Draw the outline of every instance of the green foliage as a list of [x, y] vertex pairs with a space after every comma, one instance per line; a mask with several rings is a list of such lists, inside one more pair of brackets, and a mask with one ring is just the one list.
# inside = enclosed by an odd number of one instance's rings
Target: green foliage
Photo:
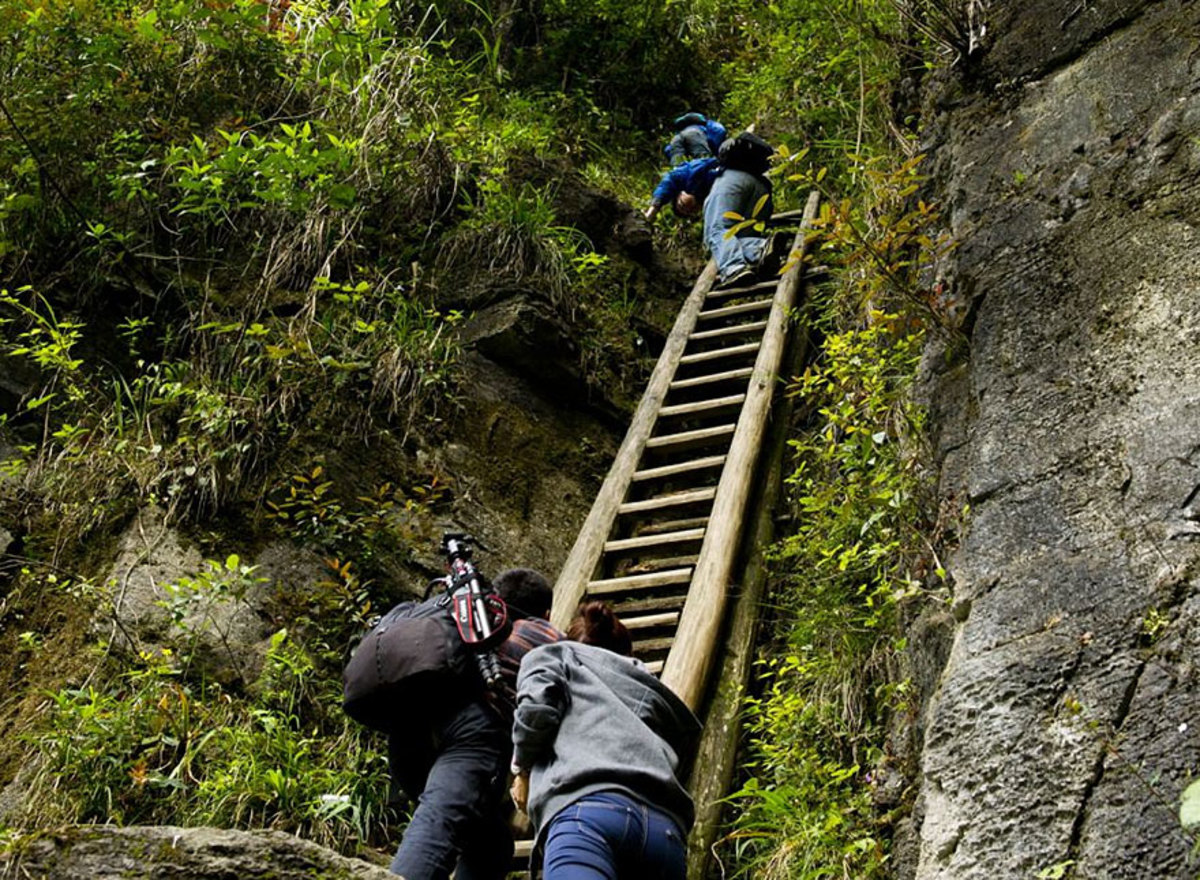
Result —
[[1067, 876], [1071, 868], [1076, 864], [1076, 860], [1070, 859], [1047, 867], [1039, 871], [1036, 876], [1038, 880], [1060, 880]]
[[167, 648], [143, 654], [139, 663], [104, 683], [60, 690], [52, 695], [51, 723], [31, 738], [42, 757], [19, 823], [28, 829], [66, 822], [103, 822], [278, 828], [351, 852], [359, 844], [386, 842], [390, 817], [382, 805], [387, 789], [385, 760], [340, 713], [340, 693], [330, 676], [316, 669], [304, 650], [280, 630], [273, 638], [261, 676], [248, 696], [237, 696], [210, 682], [189, 682], [177, 651]]
[[[329, 389], [366, 390], [366, 399], [407, 429], [421, 413], [431, 411], [452, 386], [459, 347], [445, 327], [458, 321], [456, 314], [445, 318], [409, 300], [394, 286], [375, 291], [367, 282], [339, 285], [319, 278], [311, 296], [319, 321], [307, 328], [279, 320], [241, 324], [217, 320], [197, 324], [193, 360], [135, 361], [133, 375], [114, 375], [73, 355], [84, 328], [81, 323], [61, 318], [42, 300], [25, 290], [26, 300], [4, 293], [0, 304], [11, 309], [5, 322], [18, 329], [0, 352], [28, 360], [42, 370], [45, 386], [23, 406], [42, 415], [43, 440], [24, 479], [38, 488], [60, 517], [59, 529], [63, 541], [116, 516], [129, 504], [150, 501], [174, 511], [211, 512], [234, 498], [254, 472], [273, 439], [280, 443], [291, 429], [298, 408]], [[126, 323], [124, 335], [135, 356], [150, 326], [147, 321]]]
[[1200, 826], [1200, 781], [1195, 781], [1188, 785], [1181, 796], [1179, 811], [1179, 820], [1184, 829], [1191, 829]]
[[319, 465], [309, 472], [292, 475], [288, 486], [273, 493], [274, 498], [266, 502], [267, 517], [277, 522], [291, 537], [305, 541], [314, 540], [328, 552], [369, 562], [378, 557], [394, 557], [407, 554], [413, 546], [429, 545], [435, 539], [433, 518], [434, 510], [446, 496], [450, 488], [445, 480], [434, 475], [426, 485], [418, 485], [404, 492], [388, 482], [377, 486], [372, 493], [345, 499], [335, 490], [334, 481], [324, 478], [324, 467]]
[[632, 5], [618, 0], [553, 0], [538, 4], [474, 0], [468, 3], [438, 2], [431, 5], [438, 17], [439, 34], [449, 35], [451, 51], [491, 82], [513, 81], [518, 86], [586, 93], [604, 106], [663, 112], [664, 99], [699, 85], [711, 68], [709, 60], [716, 35], [715, 21], [721, 6], [713, 0], [673, 0], [667, 3], [645, 2]]
[[923, 154], [897, 161], [888, 155], [847, 157], [847, 172], [858, 180], [860, 201], [837, 197], [826, 167], [815, 169], [804, 164], [807, 151], [785, 158], [782, 172], [790, 184], [818, 190], [822, 196], [820, 214], [813, 226], [822, 233], [818, 241], [821, 254], [836, 260], [843, 269], [841, 294], [830, 316], [838, 327], [857, 321], [863, 313], [893, 304], [912, 314], [913, 319], [931, 319], [947, 329], [954, 329], [955, 318], [939, 287], [931, 282], [938, 265], [957, 245], [945, 232], [938, 232], [940, 216], [937, 206], [915, 197], [926, 179], [919, 172]]
[[[838, 34], [887, 27], [892, 11], [878, 3], [836, 13], [827, 21], [794, 19], [785, 33], [773, 32], [782, 45], [802, 37], [814, 51], [801, 62], [801, 70], [825, 69], [805, 87], [820, 97], [833, 88], [838, 96], [808, 117], [827, 137], [793, 153], [784, 145], [774, 172], [778, 193], [820, 191], [822, 208], [808, 243], [808, 260], [830, 264], [834, 278], [809, 305], [809, 319], [825, 336], [817, 360], [788, 386], [810, 415], [809, 424], [793, 439], [794, 469], [789, 477], [794, 524], [774, 548], [776, 639], [763, 660], [761, 695], [747, 704], [747, 783], [732, 799], [737, 812], [728, 838], [739, 877], [887, 877], [891, 821], [876, 806], [876, 788], [897, 785], [904, 769], [894, 767], [885, 745], [888, 718], [906, 709], [908, 686], [896, 673], [904, 642], [897, 630], [896, 604], [922, 594], [932, 536], [925, 525], [921, 462], [923, 416], [908, 397], [929, 324], [953, 327], [954, 319], [933, 283], [938, 263], [954, 245], [939, 234], [937, 208], [919, 199], [921, 156], [897, 158], [879, 144], [884, 122], [880, 96], [870, 94], [895, 63]], [[882, 799], [900, 810], [908, 808], [896, 790]], [[844, 48], [832, 57], [825, 41]], [[794, 16], [801, 4], [785, 6]]]
[[841, 171], [846, 154], [857, 153], [885, 142], [888, 136], [888, 102], [890, 85], [898, 75], [898, 58], [888, 37], [896, 33], [897, 13], [891, 0], [846, 3], [836, 0], [782, 0], [758, 7], [744, 6], [733, 20], [735, 32], [755, 34], [755, 42], [726, 61], [724, 73], [730, 88], [721, 112], [741, 128], [753, 123], [775, 143], [796, 148], [811, 146], [819, 162]]
[[[642, 343], [634, 324], [646, 306], [635, 278], [558, 219], [551, 180], [572, 169], [634, 202], [652, 180], [659, 120], [696, 106], [739, 128], [753, 122], [776, 143], [810, 147], [821, 172], [803, 169], [804, 152], [776, 171], [778, 202], [815, 183], [840, 196], [823, 217], [822, 259], [846, 261], [845, 288], [825, 302], [826, 358], [798, 383], [829, 422], [796, 442], [795, 505], [808, 524], [777, 551], [788, 621], [751, 714], [755, 750], [735, 837], [741, 874], [872, 876], [886, 858], [886, 831], [875, 827], [863, 774], [878, 761], [881, 718], [904, 694], [876, 673], [889, 652], [891, 609], [905, 591], [915, 479], [904, 440], [920, 423], [901, 400], [919, 336], [910, 306], [940, 307], [920, 277], [939, 251], [929, 231], [937, 212], [912, 199], [917, 167], [870, 158], [887, 132], [885, 83], [897, 73], [895, 13], [889, 3], [794, 0], [738, 7], [709, 0], [395, 3], [384, 0], [182, 3], [171, 0], [32, 0], [0, 9], [0, 94], [12, 119], [0, 121], [0, 273], [16, 292], [0, 297], [4, 351], [41, 377], [8, 425], [38, 438], [4, 466], [60, 553], [148, 502], [195, 521], [265, 494], [268, 521], [329, 554], [330, 578], [289, 598], [289, 635], [277, 637], [261, 678], [241, 694], [199, 677], [195, 646], [257, 580], [238, 560], [211, 564], [170, 591], [174, 644], [125, 668], [111, 655], [84, 688], [56, 689], [51, 719], [30, 736], [48, 760], [37, 778], [28, 821], [170, 821], [279, 827], [346, 848], [384, 840], [382, 758], [340, 719], [333, 685], [345, 640], [372, 610], [372, 585], [357, 572], [405, 555], [428, 527], [445, 486], [347, 492], [307, 458], [300, 474], [271, 470], [290, 444], [431, 430], [458, 390], [460, 312], [434, 309], [435, 294], [488, 283], [543, 291], [564, 317], [578, 319], [585, 374], [614, 388]], [[24, 657], [44, 650], [33, 632], [15, 642]], [[71, 578], [81, 600], [98, 601], [90, 580]]]
[[790, 388], [818, 412], [815, 429], [791, 443], [797, 464], [791, 476], [796, 527], [776, 547], [774, 568], [783, 581], [774, 599], [780, 611], [779, 648], [763, 665], [764, 694], [747, 704], [751, 779], [732, 797], [739, 812], [731, 832], [740, 876], [770, 877], [883, 876], [887, 843], [875, 826], [867, 772], [881, 761], [882, 726], [887, 712], [902, 705], [905, 688], [887, 685], [880, 674], [895, 643], [893, 607], [915, 587], [907, 568], [914, 550], [916, 462], [905, 440], [920, 429], [919, 416], [906, 401], [907, 386], [920, 354], [924, 334], [907, 328], [896, 314], [875, 313], [866, 327], [827, 337], [821, 365], [812, 367]]

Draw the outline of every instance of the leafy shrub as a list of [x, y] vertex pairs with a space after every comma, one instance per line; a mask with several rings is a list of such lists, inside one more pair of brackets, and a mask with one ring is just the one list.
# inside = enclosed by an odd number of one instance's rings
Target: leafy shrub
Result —
[[352, 853], [358, 845], [385, 844], [392, 816], [383, 806], [387, 790], [386, 761], [363, 732], [341, 714], [337, 679], [316, 670], [306, 651], [282, 630], [273, 637], [261, 677], [244, 697], [231, 693], [212, 682], [188, 680], [184, 655], [170, 647], [143, 654], [139, 663], [107, 680], [54, 693], [48, 725], [30, 738], [41, 756], [18, 826], [35, 829], [63, 822], [98, 822], [201, 825], [281, 829]]
[[[789, 484], [794, 525], [773, 549], [775, 636], [762, 661], [761, 694], [747, 703], [747, 782], [731, 797], [736, 813], [728, 838], [740, 877], [886, 877], [890, 829], [874, 803], [876, 776], [893, 773], [885, 745], [889, 717], [904, 710], [909, 685], [897, 677], [895, 656], [904, 643], [897, 629], [896, 603], [923, 594], [929, 542], [922, 465], [923, 415], [908, 395], [924, 345], [925, 327], [951, 323], [931, 284], [933, 266], [953, 244], [935, 234], [937, 208], [918, 199], [920, 158], [851, 157], [837, 170], [804, 168], [804, 152], [788, 158], [782, 175], [801, 187], [817, 187], [824, 197], [809, 250], [835, 267], [834, 278], [809, 305], [810, 318], [824, 334], [818, 358], [787, 389], [804, 402], [810, 421], [790, 443], [795, 461]], [[861, 202], [835, 198], [830, 186], [854, 174]]]
[[[312, 307], [320, 319], [309, 327], [280, 320], [248, 324], [217, 320], [196, 324], [192, 360], [137, 360], [131, 377], [100, 369], [75, 355], [85, 328], [80, 322], [61, 317], [31, 290], [0, 294], [0, 304], [10, 310], [1, 320], [14, 328], [10, 343], [0, 346], [0, 353], [27, 359], [41, 370], [46, 385], [24, 404], [24, 418], [40, 417], [44, 435], [40, 446], [26, 450], [32, 464], [24, 478], [60, 516], [59, 540], [77, 540], [81, 533], [116, 516], [129, 504], [155, 501], [171, 512], [210, 513], [230, 502], [259, 468], [272, 445], [285, 442], [300, 411], [330, 389], [364, 388], [367, 400], [407, 429], [418, 419], [432, 413], [453, 384], [459, 349], [442, 316], [414, 302], [393, 286], [374, 291], [367, 282], [339, 285], [322, 278], [314, 287]], [[343, 430], [362, 430], [363, 407], [356, 399], [342, 404], [336, 394], [328, 405], [357, 417], [343, 420]], [[147, 320], [123, 325], [135, 358], [152, 328]]]
[[781, 580], [773, 600], [778, 608], [778, 648], [763, 665], [764, 694], [748, 703], [749, 781], [732, 797], [739, 812], [731, 834], [741, 875], [774, 878], [837, 876], [882, 877], [888, 845], [876, 826], [868, 773], [882, 758], [883, 728], [888, 712], [901, 708], [904, 686], [887, 685], [887, 657], [896, 644], [894, 606], [916, 587], [908, 571], [917, 554], [917, 463], [905, 439], [920, 433], [920, 416], [906, 401], [907, 387], [920, 355], [924, 333], [909, 330], [896, 314], [874, 313], [868, 326], [827, 337], [821, 366], [811, 366], [789, 391], [803, 397], [818, 414], [814, 429], [791, 442], [797, 466], [790, 477], [796, 528], [775, 547], [773, 569]]

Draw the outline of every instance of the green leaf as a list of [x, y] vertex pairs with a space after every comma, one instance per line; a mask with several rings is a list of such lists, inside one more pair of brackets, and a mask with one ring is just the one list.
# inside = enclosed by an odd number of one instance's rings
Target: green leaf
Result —
[[1184, 828], [1191, 828], [1200, 824], [1200, 780], [1195, 780], [1184, 791], [1181, 796], [1179, 819]]
[[1068, 869], [1076, 863], [1075, 860], [1068, 860], [1048, 867], [1044, 869], [1037, 874], [1037, 880], [1062, 880], [1066, 875]]
[[330, 204], [334, 207], [339, 208], [348, 208], [353, 206], [356, 198], [357, 193], [354, 187], [347, 184], [334, 184], [329, 191]]

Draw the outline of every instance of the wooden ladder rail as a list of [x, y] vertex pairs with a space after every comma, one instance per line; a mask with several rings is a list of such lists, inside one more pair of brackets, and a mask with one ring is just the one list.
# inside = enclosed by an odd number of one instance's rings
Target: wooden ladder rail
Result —
[[723, 612], [738, 551], [747, 500], [750, 493], [755, 466], [769, 416], [773, 389], [778, 380], [786, 345], [787, 325], [801, 283], [806, 230], [815, 218], [820, 194], [810, 192], [792, 253], [799, 251], [800, 257], [778, 284], [748, 389], [716, 491], [708, 528], [702, 543], [672, 647], [668, 655], [660, 678], [695, 711], [700, 710], [724, 616]]
[[715, 262], [711, 260], [697, 280], [679, 313], [628, 430], [605, 480], [555, 584], [551, 622], [562, 631], [566, 630], [602, 558], [604, 547], [656, 422], [661, 408], [708, 293], [718, 276]]
[[[724, 599], [735, 558], [749, 486], [783, 352], [789, 313], [800, 285], [803, 263], [799, 260], [775, 285], [757, 284], [745, 290], [774, 285], [776, 290], [767, 319], [751, 326], [764, 329], [753, 368], [744, 370], [750, 386], [740, 403], [740, 415], [733, 429], [729, 454], [720, 457], [724, 462], [706, 527], [690, 532], [701, 541], [693, 568], [662, 573], [688, 584], [674, 636], [666, 659], [650, 665], [663, 671], [663, 679], [695, 709], [699, 709], [720, 626]], [[609, 540], [619, 515], [639, 506], [625, 501], [660, 417], [682, 407], [662, 407], [691, 340], [729, 334], [729, 330], [694, 333], [702, 311], [730, 294], [712, 290], [717, 268], [711, 260], [683, 304], [627, 433], [557, 581], [552, 616], [553, 623], [564, 630], [601, 566], [606, 550], [623, 543]], [[792, 250], [803, 252], [805, 231], [815, 216], [818, 194], [811, 193]], [[754, 307], [747, 305], [728, 308], [729, 312], [744, 312]], [[675, 388], [701, 380], [676, 381]]]

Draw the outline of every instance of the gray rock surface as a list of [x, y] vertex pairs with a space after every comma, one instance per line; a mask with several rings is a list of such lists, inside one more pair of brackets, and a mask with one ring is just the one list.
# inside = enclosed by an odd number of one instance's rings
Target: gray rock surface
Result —
[[188, 546], [174, 528], [164, 522], [161, 511], [150, 508], [139, 513], [120, 540], [118, 555], [107, 580], [113, 595], [111, 616], [96, 621], [96, 629], [119, 645], [139, 652], [168, 644], [177, 650], [184, 648], [192, 657], [193, 671], [225, 682], [254, 680], [261, 666], [270, 629], [258, 612], [267, 591], [263, 572], [253, 571], [244, 596], [195, 594], [181, 607], [182, 619], [176, 622], [170, 606], [174, 600], [167, 586], [179, 584], [182, 578], [194, 578], [209, 566], [195, 547]]
[[899, 873], [922, 880], [1025, 878], [1070, 863], [1073, 878], [1195, 878], [1197, 870], [1176, 817], [1179, 793], [1200, 770], [1200, 680], [1196, 667], [1200, 633], [1200, 307], [1200, 84], [1194, 69], [1200, 9], [1184, 2], [992, 4], [991, 47], [969, 84], [942, 95], [941, 114], [928, 132], [938, 186], [960, 248], [944, 272], [972, 315], [968, 361], [948, 369], [931, 352], [926, 392], [935, 416], [943, 501], [969, 506], [963, 539], [950, 564], [956, 614], [946, 666], [923, 716], [922, 780], [915, 816], [920, 847]]
[[491, 548], [480, 556], [482, 570], [493, 575], [506, 566], [530, 566], [543, 571], [554, 581], [615, 452], [616, 444], [612, 429], [583, 408], [555, 405], [522, 379], [475, 352], [466, 359], [471, 394], [462, 401], [463, 410], [456, 417], [451, 441], [428, 454], [450, 476], [455, 489], [453, 519], [443, 526], [471, 532]]
[[346, 858], [317, 845], [280, 832], [248, 832], [207, 828], [84, 826], [59, 830], [0, 855], [0, 875], [47, 880], [220, 880], [260, 878], [264, 880], [396, 880], [387, 870], [358, 860]]

